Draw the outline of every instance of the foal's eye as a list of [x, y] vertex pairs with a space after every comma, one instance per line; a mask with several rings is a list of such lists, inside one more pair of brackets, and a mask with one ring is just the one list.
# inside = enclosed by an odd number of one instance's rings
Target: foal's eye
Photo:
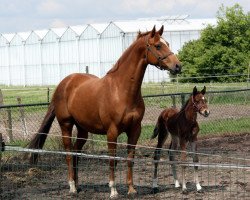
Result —
[[162, 45], [159, 44], [155, 45], [155, 48], [158, 50], [162, 49], [161, 48], [161, 46]]

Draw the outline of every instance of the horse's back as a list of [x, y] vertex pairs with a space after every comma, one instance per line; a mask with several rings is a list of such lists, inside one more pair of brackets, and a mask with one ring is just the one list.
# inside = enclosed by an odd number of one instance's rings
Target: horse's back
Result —
[[168, 108], [164, 110], [163, 110], [161, 114], [162, 118], [165, 120], [167, 120], [172, 117], [176, 115], [179, 111], [178, 109], [174, 108]]

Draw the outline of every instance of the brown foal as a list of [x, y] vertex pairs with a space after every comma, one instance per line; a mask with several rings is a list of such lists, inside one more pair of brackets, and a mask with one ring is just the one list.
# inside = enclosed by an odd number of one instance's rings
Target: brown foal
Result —
[[[176, 164], [174, 163], [175, 157], [174, 159], [175, 150], [177, 150], [178, 144], [178, 140], [181, 150], [181, 161], [184, 162], [186, 161], [186, 149], [188, 141], [191, 145], [191, 147], [193, 154], [193, 162], [196, 163], [198, 162], [198, 155], [196, 154], [197, 148], [197, 137], [199, 130], [199, 126], [197, 120], [197, 113], [198, 113], [207, 118], [210, 113], [204, 95], [206, 91], [206, 87], [204, 86], [203, 90], [199, 92], [195, 86], [193, 89], [193, 93], [185, 104], [179, 112], [176, 108], [171, 108], [163, 110], [158, 119], [152, 138], [156, 138], [158, 135], [158, 141], [154, 156], [155, 164], [154, 176], [153, 185], [154, 190], [157, 190], [158, 186], [157, 174], [158, 162], [160, 158], [161, 153], [161, 149], [168, 136], [168, 133], [170, 133], [172, 138], [171, 143], [169, 149], [169, 159], [173, 162], [172, 167], [172, 171], [175, 183], [175, 187], [180, 187], [176, 171]], [[194, 177], [196, 185], [197, 191], [201, 191], [202, 187], [200, 185], [197, 172], [198, 168], [196, 165], [194, 168], [195, 170]], [[185, 179], [185, 172], [186, 166], [182, 166], [182, 189], [185, 194], [187, 191]]]

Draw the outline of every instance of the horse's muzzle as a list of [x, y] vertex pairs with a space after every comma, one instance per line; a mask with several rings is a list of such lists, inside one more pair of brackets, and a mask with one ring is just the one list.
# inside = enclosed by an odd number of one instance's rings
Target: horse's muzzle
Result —
[[171, 73], [171, 74], [175, 75], [182, 72], [181, 71], [182, 66], [178, 64], [176, 64], [175, 67], [176, 68], [170, 71]]
[[181, 70], [182, 66], [177, 64], [176, 63], [175, 72], [177, 73], [181, 73]]

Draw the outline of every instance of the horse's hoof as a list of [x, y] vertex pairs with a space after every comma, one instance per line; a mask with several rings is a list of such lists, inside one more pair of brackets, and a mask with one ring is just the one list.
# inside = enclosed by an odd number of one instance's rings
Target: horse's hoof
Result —
[[187, 195], [188, 194], [188, 190], [187, 189], [183, 189], [185, 190], [182, 190], [182, 194]]
[[153, 188], [151, 193], [154, 194], [158, 193], [159, 191], [160, 190], [156, 187], [154, 188]]
[[202, 188], [196, 191], [199, 193], [204, 193], [204, 189]]
[[119, 196], [118, 193], [116, 194], [110, 195], [109, 199], [113, 199], [112, 200], [118, 199]]
[[137, 194], [137, 192], [134, 188], [130, 188], [132, 189], [129, 189], [128, 194], [128, 196], [133, 196]]

